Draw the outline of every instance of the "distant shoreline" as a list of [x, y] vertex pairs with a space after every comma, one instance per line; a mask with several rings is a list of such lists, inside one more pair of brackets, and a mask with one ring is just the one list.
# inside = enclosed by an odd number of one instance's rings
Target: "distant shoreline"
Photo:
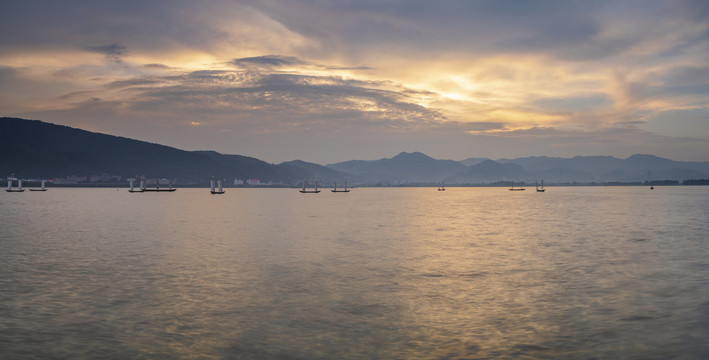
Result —
[[[650, 183], [626, 183], [613, 182], [609, 183], [557, 183], [545, 184], [545, 187], [617, 187], [650, 186]], [[45, 188], [111, 188], [128, 189], [130, 185], [121, 183], [122, 184], [46, 184]], [[351, 187], [354, 188], [418, 188], [437, 187], [438, 184], [364, 184]], [[683, 182], [673, 183], [662, 183], [654, 182], [653, 185], [662, 187], [673, 186], [709, 186], [709, 179], [703, 179], [701, 180], [687, 180]], [[293, 189], [302, 187], [297, 185], [272, 185], [250, 186], [235, 186], [224, 186], [225, 189]], [[492, 184], [454, 184], [446, 185], [447, 188], [492, 188], [496, 187], [503, 188], [510, 187], [511, 183], [502, 184], [498, 183]], [[209, 188], [209, 183], [203, 184], [173, 184], [172, 188]], [[523, 183], [515, 182], [514, 186], [520, 186], [534, 188], [534, 183]], [[22, 187], [27, 188], [37, 187], [32, 183], [24, 183]], [[322, 188], [329, 188], [332, 186], [319, 186]]]

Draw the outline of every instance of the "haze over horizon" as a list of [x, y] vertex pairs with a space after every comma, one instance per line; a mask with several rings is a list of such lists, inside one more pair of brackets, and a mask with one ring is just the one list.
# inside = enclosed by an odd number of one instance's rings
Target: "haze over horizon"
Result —
[[187, 150], [209, 150], [255, 157], [273, 163], [297, 159], [326, 164], [355, 159], [370, 160], [418, 151], [439, 159], [593, 156], [602, 155], [624, 158], [641, 152], [681, 161], [706, 161], [709, 148], [709, 1], [617, 1], [581, 2], [519, 1], [391, 1], [385, 2], [339, 1], [76, 1], [61, 2], [28, 1], [4, 3], [0, 21], [0, 116], [22, 117], [156, 143]]

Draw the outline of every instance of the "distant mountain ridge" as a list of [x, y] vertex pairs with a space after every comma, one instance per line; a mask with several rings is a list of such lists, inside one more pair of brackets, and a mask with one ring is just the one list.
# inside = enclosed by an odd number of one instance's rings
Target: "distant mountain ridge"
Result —
[[477, 164], [470, 166], [464, 171], [457, 174], [447, 182], [450, 183], [488, 183], [507, 180], [514, 181], [526, 178], [530, 178], [531, 174], [527, 170], [521, 166], [513, 163], [499, 163], [492, 160], [485, 160]]
[[372, 183], [392, 183], [401, 184], [421, 182], [439, 182], [465, 169], [465, 166], [459, 162], [450, 160], [437, 160], [419, 152], [410, 153], [402, 152], [394, 157], [371, 161], [365, 161], [359, 160], [343, 162], [329, 165], [327, 167], [346, 173], [356, 175], [359, 179]]
[[212, 178], [234, 179], [253, 179], [291, 186], [318, 180], [323, 187], [336, 182], [341, 184], [346, 181], [353, 185], [423, 185], [444, 182], [448, 185], [471, 185], [504, 182], [533, 182], [537, 179], [544, 179], [546, 183], [639, 182], [650, 180], [680, 180], [709, 178], [709, 162], [681, 162], [644, 154], [637, 154], [624, 159], [607, 156], [578, 156], [567, 158], [539, 156], [511, 159], [468, 158], [462, 161], [439, 160], [419, 152], [403, 152], [393, 157], [376, 160], [351, 160], [325, 166], [298, 160], [272, 164], [248, 156], [220, 154], [214, 151], [186, 151], [162, 145], [32, 120], [0, 117], [0, 176], [15, 175], [26, 178], [49, 178], [106, 174], [128, 177], [141, 176], [179, 179], [183, 183], [206, 183]]
[[682, 180], [690, 178], [700, 178], [709, 176], [709, 162], [684, 162], [661, 158], [653, 155], [637, 154], [624, 159], [607, 156], [576, 156], [572, 158], [538, 157], [533, 157], [513, 159], [500, 159], [499, 162], [517, 164], [523, 167], [536, 177], [545, 178], [550, 181], [569, 182], [590, 182], [625, 181], [629, 182], [646, 181], [651, 179], [674, 180]]

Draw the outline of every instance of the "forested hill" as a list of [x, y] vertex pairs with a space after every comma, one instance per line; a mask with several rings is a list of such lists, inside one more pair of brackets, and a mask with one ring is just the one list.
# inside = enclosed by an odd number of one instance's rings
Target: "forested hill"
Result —
[[45, 178], [72, 176], [88, 176], [102, 173], [124, 177], [141, 176], [179, 179], [183, 181], [206, 181], [212, 177], [229, 179], [238, 178], [243, 179], [256, 178], [268, 181], [297, 182], [303, 178], [295, 179], [289, 170], [254, 158], [236, 155], [224, 155], [211, 151], [186, 151], [162, 145], [68, 127], [39, 121], [5, 117], [0, 119], [0, 175], [4, 177], [13, 174], [26, 178], [38, 177]]

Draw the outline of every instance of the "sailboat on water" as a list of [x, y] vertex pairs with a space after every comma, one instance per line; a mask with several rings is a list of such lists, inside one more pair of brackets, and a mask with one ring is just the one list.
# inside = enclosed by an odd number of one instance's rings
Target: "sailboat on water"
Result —
[[[6, 191], [9, 192], [23, 192], [26, 190], [22, 188], [22, 181], [21, 179], [17, 179], [13, 176], [14, 177], [8, 177], [8, 185]], [[16, 189], [13, 188], [13, 181], [16, 180], [18, 181], [18, 188]]]
[[652, 180], [651, 173], [650, 169], [649, 171], [648, 169], [648, 175], [650, 187], [650, 190], [653, 190], [654, 188], [654, 184]]
[[542, 178], [541, 183], [541, 187], [538, 185], [536, 180], [535, 179], [536, 191], [539, 192], [545, 192], [544, 184]]
[[47, 191], [47, 188], [45, 186], [46, 180], [41, 180], [41, 188], [37, 189], [35, 188], [31, 188], [28, 190], [33, 191]]
[[320, 193], [320, 191], [318, 188], [317, 182], [316, 180], [314, 188], [315, 189], [311, 190], [306, 189], [306, 181], [303, 181], [303, 186], [301, 190], [298, 191], [301, 193]]
[[[146, 192], [172, 192], [176, 191], [176, 189], [172, 187], [172, 180], [169, 180], [169, 188], [160, 188], [160, 179], [156, 179], [156, 187], [154, 188], [147, 188], [143, 187], [143, 191]], [[142, 187], [142, 182], [141, 185]]]
[[222, 187], [222, 180], [217, 180], [217, 187], [215, 190], [215, 181], [216, 180], [212, 179], [210, 185], [210, 193], [213, 194], [224, 194], [225, 192]]
[[510, 188], [509, 191], [522, 191], [527, 190], [522, 186], [524, 185], [520, 185], [520, 187], [516, 188], [514, 187], [514, 183], [513, 183]]
[[347, 182], [345, 182], [344, 189], [339, 189], [337, 188], [337, 184], [335, 181], [334, 188], [330, 191], [333, 192], [350, 192], [350, 189], [347, 188]]
[[134, 193], [141, 192], [141, 193], [145, 191], [145, 180], [141, 178], [140, 187], [138, 190], [134, 189], [134, 183], [135, 179], [133, 178], [129, 178], [131, 179], [128, 179], [130, 185], [129, 192]]
[[441, 181], [441, 185], [438, 186], [437, 191], [444, 191], [446, 190], [445, 187], [444, 183], [442, 182]]

